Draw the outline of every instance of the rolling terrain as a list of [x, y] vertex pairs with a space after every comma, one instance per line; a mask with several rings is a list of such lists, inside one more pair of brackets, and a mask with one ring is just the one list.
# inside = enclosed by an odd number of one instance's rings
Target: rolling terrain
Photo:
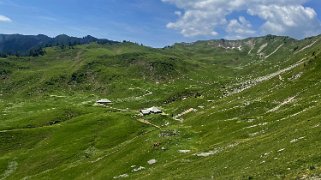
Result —
[[[22, 57], [10, 56], [0, 59], [0, 179], [145, 179], [306, 179], [321, 178], [321, 113], [321, 36], [298, 40], [286, 37], [268, 35], [263, 37], [232, 41], [225, 40], [199, 41], [192, 43], [180, 43], [160, 49], [151, 48], [129, 42], [105, 44], [95, 42], [61, 48], [57, 46], [45, 48], [45, 55], [36, 57]], [[139, 110], [153, 106], [160, 107], [164, 113], [141, 117]], [[109, 98], [113, 103], [107, 106], [97, 105], [96, 101], [103, 98]]]

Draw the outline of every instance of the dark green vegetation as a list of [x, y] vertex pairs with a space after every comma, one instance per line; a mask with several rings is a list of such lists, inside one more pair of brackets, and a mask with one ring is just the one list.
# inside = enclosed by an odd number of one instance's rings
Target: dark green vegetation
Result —
[[[144, 179], [269, 179], [321, 178], [321, 112], [321, 36], [298, 41], [287, 37], [268, 36], [237, 41], [202, 41], [189, 44], [179, 44], [161, 49], [154, 49], [130, 43], [111, 44], [100, 44], [94, 43], [76, 46], [72, 49], [62, 49], [58, 47], [45, 48], [46, 54], [40, 57], [9, 57], [0, 59], [0, 179], [111, 179], [115, 178]], [[161, 107], [166, 114], [143, 117], [138, 115], [138, 110], [152, 106]], [[99, 98], [108, 98], [114, 102], [106, 107], [94, 105]], [[152, 159], [158, 161], [152, 165], [147, 163]]]
[[29, 35], [11, 34], [13, 35], [0, 34], [0, 57], [6, 57], [11, 55], [22, 56], [36, 56], [43, 55], [45, 52], [41, 49], [44, 47], [60, 46], [62, 48], [70, 47], [76, 45], [86, 44], [94, 42], [101, 44], [115, 44], [119, 42], [117, 42], [105, 39], [98, 39], [91, 36], [87, 36], [82, 38], [71, 37], [66, 35], [59, 35], [54, 38], [51, 38], [45, 35]]

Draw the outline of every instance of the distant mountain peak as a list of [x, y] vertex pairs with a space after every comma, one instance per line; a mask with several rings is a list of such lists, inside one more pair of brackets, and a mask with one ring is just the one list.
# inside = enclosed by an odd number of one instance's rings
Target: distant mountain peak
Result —
[[65, 34], [60, 34], [53, 38], [49, 37], [48, 36], [43, 34], [33, 35], [10, 34], [0, 34], [0, 54], [6, 54], [8, 55], [13, 54], [25, 56], [23, 55], [29, 55], [30, 51], [48, 46], [64, 45], [68, 45], [73, 44], [71, 45], [80, 44], [86, 44], [90, 43], [95, 42], [103, 44], [113, 44], [118, 43], [120, 42], [113, 41], [106, 39], [99, 39], [92, 36], [88, 35], [82, 38], [80, 38], [69, 36]]

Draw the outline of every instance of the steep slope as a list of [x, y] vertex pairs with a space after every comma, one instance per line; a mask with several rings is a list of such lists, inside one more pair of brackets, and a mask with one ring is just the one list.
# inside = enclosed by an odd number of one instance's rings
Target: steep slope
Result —
[[[321, 171], [320, 134], [320, 95], [321, 40], [319, 36], [299, 41], [283, 37], [268, 36], [240, 41], [215, 41], [197, 42], [193, 44], [179, 44], [162, 49], [154, 49], [127, 43], [110, 45], [92, 44], [77, 46], [73, 49], [47, 48], [47, 54], [42, 57], [32, 57], [0, 59], [1, 66], [0, 127], [0, 178], [9, 179], [86, 179], [90, 178], [101, 179], [123, 178], [138, 179], [215, 179], [320, 178]], [[138, 113], [140, 109], [157, 105], [162, 108], [165, 114], [140, 117]], [[107, 106], [98, 106], [93, 103], [100, 98], [110, 98], [114, 104]]]

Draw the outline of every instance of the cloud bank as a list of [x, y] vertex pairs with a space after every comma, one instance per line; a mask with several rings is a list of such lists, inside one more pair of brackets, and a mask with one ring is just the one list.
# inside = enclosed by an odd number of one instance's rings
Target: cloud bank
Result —
[[12, 20], [10, 18], [3, 15], [0, 15], [0, 22], [12, 22]]
[[[304, 4], [309, 0], [162, 0], [163, 2], [170, 3], [176, 6], [180, 11], [174, 12], [178, 17], [178, 21], [168, 23], [167, 28], [178, 30], [186, 37], [199, 36], [213, 36], [220, 35], [229, 38], [241, 38], [255, 35], [270, 34], [291, 36], [297, 38], [301, 38], [314, 35], [321, 33], [321, 24], [314, 9], [309, 7], [305, 7]], [[255, 27], [249, 19], [251, 17], [259, 18], [263, 22], [259, 27]], [[234, 14], [240, 14], [241, 12], [246, 14], [238, 17]], [[233, 18], [227, 18], [232, 15]]]

